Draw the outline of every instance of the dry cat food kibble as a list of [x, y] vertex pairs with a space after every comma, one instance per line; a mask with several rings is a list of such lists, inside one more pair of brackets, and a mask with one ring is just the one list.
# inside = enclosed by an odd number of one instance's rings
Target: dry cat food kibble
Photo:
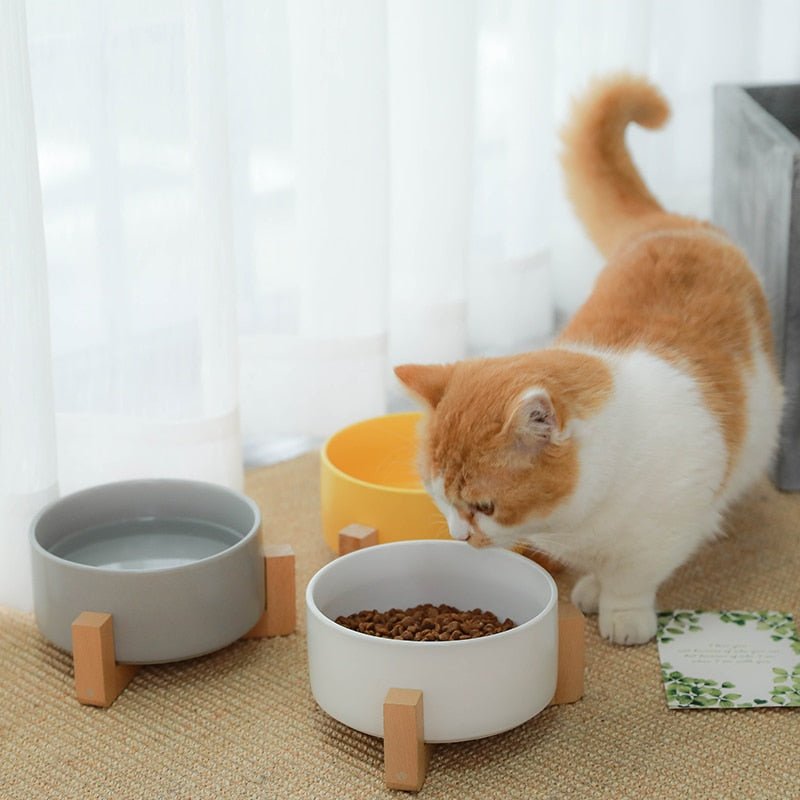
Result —
[[448, 641], [483, 637], [515, 628], [515, 623], [510, 619], [501, 622], [494, 613], [476, 608], [469, 611], [462, 611], [452, 606], [424, 604], [405, 609], [394, 608], [381, 612], [374, 609], [337, 617], [336, 623], [352, 630], [374, 636], [412, 641]]

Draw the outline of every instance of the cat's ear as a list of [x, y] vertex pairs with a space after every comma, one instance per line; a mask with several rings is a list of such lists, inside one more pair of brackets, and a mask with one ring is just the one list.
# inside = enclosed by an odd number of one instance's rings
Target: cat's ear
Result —
[[528, 451], [535, 452], [548, 443], [561, 441], [561, 432], [557, 414], [550, 395], [544, 388], [529, 389], [521, 395], [513, 406], [505, 427], [513, 437], [516, 445]]
[[417, 397], [426, 403], [434, 410], [439, 403], [452, 376], [454, 365], [422, 365], [408, 364], [395, 367], [394, 371], [399, 380]]

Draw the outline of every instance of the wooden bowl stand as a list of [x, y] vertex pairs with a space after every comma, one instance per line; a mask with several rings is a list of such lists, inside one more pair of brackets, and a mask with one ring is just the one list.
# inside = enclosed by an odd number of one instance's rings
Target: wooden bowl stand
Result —
[[[103, 612], [83, 611], [72, 624], [72, 639], [76, 697], [81, 704], [109, 708], [139, 670], [139, 666], [116, 662], [112, 614]], [[387, 788], [418, 792], [425, 781], [432, 745], [424, 742], [423, 692], [417, 689], [396, 687], [389, 689], [383, 704], [384, 734], [384, 778]], [[264, 547], [265, 593], [265, 609], [258, 623], [241, 638], [258, 638], [288, 635], [294, 632], [296, 625], [295, 590], [295, 557], [290, 545], [273, 545]], [[573, 703], [581, 699], [584, 689], [585, 644], [584, 640], [585, 618], [572, 603], [560, 602], [557, 688], [550, 705]], [[339, 533], [339, 555], [378, 544], [378, 530], [353, 523]]]
[[[127, 686], [140, 666], [116, 662], [112, 614], [106, 612], [84, 611], [71, 624], [75, 689], [79, 703], [100, 707], [109, 707]], [[295, 631], [296, 623], [295, 592], [295, 556], [290, 545], [268, 545], [263, 548], [265, 584], [265, 609], [259, 621], [241, 638], [258, 638], [288, 635]]]
[[[420, 790], [425, 780], [432, 746], [424, 742], [423, 692], [415, 688], [389, 688], [383, 706], [384, 736], [384, 783], [389, 788], [415, 792]], [[560, 601], [558, 611], [559, 631], [557, 683], [555, 694], [549, 705], [569, 704], [580, 700], [584, 692], [585, 644], [585, 618], [581, 611], [571, 603]], [[367, 526], [352, 523], [339, 532], [339, 556], [378, 543], [378, 530]]]

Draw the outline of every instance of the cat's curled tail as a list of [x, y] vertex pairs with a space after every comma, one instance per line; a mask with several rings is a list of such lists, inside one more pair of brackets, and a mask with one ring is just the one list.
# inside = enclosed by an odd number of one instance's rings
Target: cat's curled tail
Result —
[[595, 81], [586, 93], [574, 103], [570, 120], [561, 132], [564, 147], [561, 157], [565, 175], [568, 194], [575, 210], [593, 241], [605, 256], [610, 256], [632, 233], [649, 227], [668, 215], [646, 186], [632, 160], [625, 143], [625, 130], [629, 122], [635, 122], [646, 128], [658, 129], [667, 121], [670, 113], [669, 105], [657, 88], [644, 78], [623, 73]]

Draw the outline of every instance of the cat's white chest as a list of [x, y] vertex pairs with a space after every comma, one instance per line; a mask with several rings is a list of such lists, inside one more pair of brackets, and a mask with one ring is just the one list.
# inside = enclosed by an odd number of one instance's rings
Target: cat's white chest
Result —
[[688, 520], [697, 509], [713, 506], [725, 476], [727, 455], [720, 425], [708, 409], [694, 380], [681, 370], [644, 350], [605, 356], [614, 373], [614, 394], [601, 412], [587, 420], [576, 421], [573, 433], [579, 444], [579, 477], [575, 492], [548, 518], [549, 529], [565, 531], [562, 547], [576, 560], [589, 561], [628, 551], [657, 532], [653, 528], [674, 531], [680, 520]]

